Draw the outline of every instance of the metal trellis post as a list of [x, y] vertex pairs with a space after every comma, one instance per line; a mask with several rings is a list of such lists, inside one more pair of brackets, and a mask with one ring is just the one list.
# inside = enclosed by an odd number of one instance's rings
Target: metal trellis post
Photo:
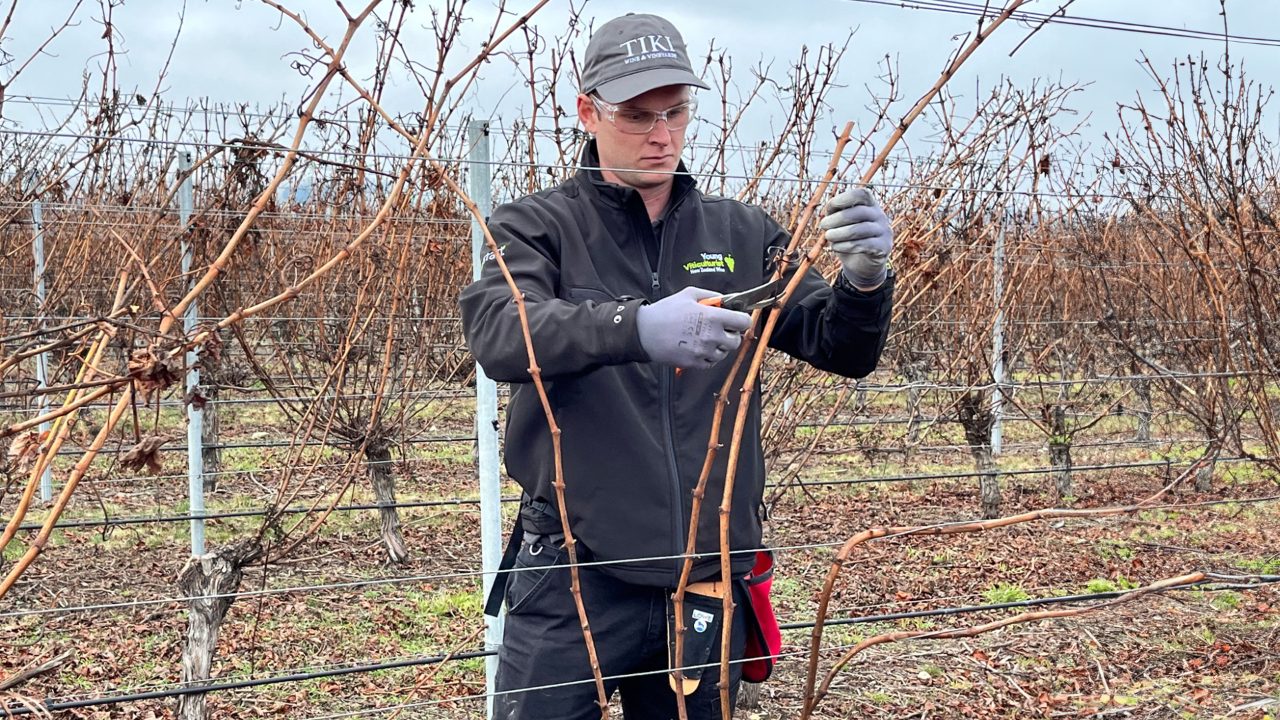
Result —
[[[481, 505], [481, 545], [483, 577], [483, 597], [487, 598], [496, 577], [494, 573], [500, 564], [502, 531], [498, 439], [497, 394], [496, 383], [485, 375], [478, 363], [475, 368], [476, 380], [476, 416], [477, 458]], [[468, 127], [469, 159], [469, 194], [483, 216], [488, 219], [492, 204], [489, 125], [487, 121], [471, 121]], [[473, 279], [479, 278], [484, 256], [488, 252], [480, 223], [473, 220], [471, 227]], [[487, 650], [495, 651], [501, 646], [503, 631], [503, 618], [486, 616], [485, 642]], [[486, 660], [486, 689], [489, 697], [486, 716], [492, 719], [494, 708], [493, 694], [497, 668], [497, 656], [488, 656]]]
[[[205, 551], [204, 497], [203, 436], [203, 410], [195, 400], [200, 384], [200, 373], [197, 365], [199, 357], [198, 348], [193, 348], [185, 354], [187, 369], [186, 381], [187, 413], [187, 448], [189, 491], [191, 551], [193, 556], [202, 556]], [[180, 224], [182, 228], [181, 248], [182, 252], [181, 270], [185, 279], [184, 292], [192, 285], [191, 271], [194, 261], [189, 224], [194, 211], [193, 182], [191, 171], [191, 153], [187, 150], [178, 150], [178, 165], [181, 178], [178, 192]], [[190, 336], [198, 322], [197, 302], [193, 300], [184, 313], [183, 332]]]
[[1011, 216], [1006, 212], [1001, 215], [1000, 223], [995, 240], [993, 267], [994, 280], [993, 301], [995, 309], [992, 331], [992, 360], [994, 388], [992, 398], [992, 408], [993, 420], [991, 428], [991, 449], [993, 456], [999, 456], [1002, 447], [1003, 391], [1005, 370], [1003, 356], [1004, 334], [1004, 307], [1003, 309], [1006, 228]]
[[[31, 209], [33, 228], [33, 247], [34, 265], [33, 278], [38, 307], [37, 314], [40, 327], [44, 324], [46, 293], [46, 275], [42, 206], [38, 197], [31, 203]], [[48, 358], [45, 352], [36, 355], [36, 377], [38, 390], [42, 391], [48, 387]], [[50, 502], [52, 498], [52, 462], [48, 462], [45, 467], [41, 476], [39, 492], [42, 502]], [[42, 392], [39, 396], [40, 415], [46, 414], [50, 408], [50, 395]], [[46, 421], [39, 425], [40, 438], [47, 438], [52, 424]]]

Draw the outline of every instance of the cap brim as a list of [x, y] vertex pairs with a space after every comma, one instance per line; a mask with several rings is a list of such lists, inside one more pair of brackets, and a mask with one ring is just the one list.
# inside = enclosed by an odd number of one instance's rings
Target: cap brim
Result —
[[710, 89], [698, 77], [685, 70], [673, 68], [657, 68], [638, 72], [600, 84], [594, 91], [605, 102], [616, 103], [624, 102], [656, 88], [677, 85], [685, 85], [706, 89]]

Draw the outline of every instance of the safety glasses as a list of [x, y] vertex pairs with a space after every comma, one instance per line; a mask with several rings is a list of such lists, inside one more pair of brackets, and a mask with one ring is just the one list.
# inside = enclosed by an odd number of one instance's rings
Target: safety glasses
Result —
[[592, 95], [590, 98], [597, 109], [604, 116], [621, 132], [628, 134], [647, 134], [654, 128], [659, 120], [664, 121], [670, 131], [678, 131], [687, 127], [696, 113], [697, 101], [693, 99], [662, 111], [656, 111], [617, 105], [606, 102]]

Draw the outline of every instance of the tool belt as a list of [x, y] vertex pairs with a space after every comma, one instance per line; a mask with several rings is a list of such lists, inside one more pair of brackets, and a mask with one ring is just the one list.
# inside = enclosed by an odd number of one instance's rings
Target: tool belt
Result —
[[527, 535], [530, 543], [556, 547], [562, 546], [565, 541], [565, 535], [554, 507], [545, 502], [531, 499], [526, 495], [522, 500], [520, 512], [515, 520], [507, 546], [500, 561], [497, 573], [485, 603], [484, 612], [487, 616], [496, 617], [500, 614], [510, 576], [510, 571], [514, 566], [519, 550]]
[[[774, 570], [774, 559], [771, 550], [757, 551], [755, 566], [745, 578], [734, 580], [732, 585], [717, 580], [690, 584], [687, 588], [684, 603], [684, 638], [683, 657], [676, 661], [675, 644], [675, 613], [673, 599], [668, 599], [669, 668], [682, 667], [682, 694], [689, 695], [699, 686], [714, 647], [720, 642], [723, 622], [723, 599], [726, 592], [732, 592], [733, 585], [741, 585], [739, 612], [746, 627], [746, 643], [742, 666], [742, 678], [748, 682], [761, 683], [769, 678], [781, 649], [781, 633], [770, 599]], [[676, 676], [670, 675], [669, 684], [676, 691]]]
[[[732, 584], [717, 580], [689, 583], [686, 589], [682, 609], [684, 633], [682, 658], [677, 659], [675, 646], [677, 633], [674, 597], [670, 595], [667, 600], [668, 635], [668, 656], [670, 669], [681, 668], [682, 695], [690, 695], [697, 689], [707, 668], [712, 649], [720, 643], [723, 623], [723, 599], [726, 593], [732, 593]], [[677, 691], [676, 677], [669, 674], [668, 678], [672, 691]]]
[[774, 575], [774, 557], [770, 549], [757, 552], [755, 566], [743, 581], [746, 587], [745, 595], [750, 611], [746, 613], [747, 627], [747, 637], [743, 668], [743, 679], [749, 682], [758, 683], [766, 681], [771, 675], [775, 662], [781, 651], [781, 631], [771, 604], [770, 593]]
[[[686, 667], [683, 692], [688, 695], [699, 685], [704, 668], [696, 667], [706, 665], [712, 649], [719, 641], [723, 619], [723, 596], [732, 590], [731, 584], [718, 580], [690, 583], [687, 588], [684, 605], [684, 656], [679, 663], [674, 662], [675, 614], [672, 598], [668, 597], [669, 664], [671, 668]], [[771, 602], [770, 593], [774, 575], [774, 558], [771, 550], [759, 550], [756, 555], [756, 564], [745, 578], [732, 581], [743, 585], [742, 607], [747, 633], [742, 679], [756, 683], [763, 682], [770, 677], [776, 660], [781, 651], [781, 633]], [[565, 537], [554, 507], [548, 503], [530, 499], [526, 496], [513, 528], [484, 608], [485, 615], [499, 617], [505, 596], [507, 584], [521, 546], [527, 535], [529, 543], [558, 548], [564, 544]], [[675, 678], [670, 676], [671, 687], [675, 690]]]

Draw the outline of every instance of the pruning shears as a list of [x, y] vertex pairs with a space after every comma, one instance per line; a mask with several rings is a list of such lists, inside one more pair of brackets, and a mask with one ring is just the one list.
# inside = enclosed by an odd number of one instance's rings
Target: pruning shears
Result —
[[[707, 298], [697, 301], [701, 304], [712, 307], [718, 307], [739, 312], [750, 312], [757, 309], [766, 308], [775, 304], [782, 298], [787, 284], [785, 277], [749, 289]], [[682, 369], [678, 367], [675, 371], [676, 377], [682, 376]]]
[[783, 278], [749, 289], [700, 300], [699, 304], [742, 312], [748, 312], [758, 309], [772, 306], [782, 298], [786, 287], [786, 279]]

